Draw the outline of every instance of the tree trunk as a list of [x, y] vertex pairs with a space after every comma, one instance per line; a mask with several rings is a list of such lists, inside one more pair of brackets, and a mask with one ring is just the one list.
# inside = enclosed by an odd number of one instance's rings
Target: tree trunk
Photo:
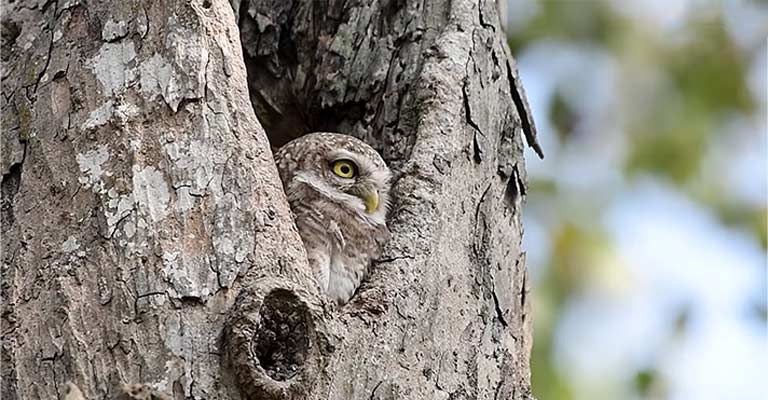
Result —
[[[530, 326], [520, 210], [525, 191], [522, 135], [538, 151], [534, 129], [493, 1], [486, 0], [420, 1], [190, 0], [97, 2], [85, 0], [2, 0], [2, 283], [2, 397], [6, 399], [63, 399], [76, 384], [85, 399], [141, 398], [143, 391], [176, 399], [516, 399], [529, 397]], [[394, 204], [389, 220], [393, 236], [364, 284], [346, 307], [334, 308], [316, 291], [269, 149], [308, 131], [338, 131], [358, 136], [379, 149], [395, 173]]]

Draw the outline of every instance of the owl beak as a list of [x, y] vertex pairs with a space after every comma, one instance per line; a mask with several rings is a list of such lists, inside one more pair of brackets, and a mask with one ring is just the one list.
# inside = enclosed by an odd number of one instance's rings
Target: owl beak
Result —
[[370, 190], [364, 194], [363, 198], [366, 208], [366, 212], [370, 214], [374, 213], [378, 209], [379, 203], [379, 196], [377, 190]]

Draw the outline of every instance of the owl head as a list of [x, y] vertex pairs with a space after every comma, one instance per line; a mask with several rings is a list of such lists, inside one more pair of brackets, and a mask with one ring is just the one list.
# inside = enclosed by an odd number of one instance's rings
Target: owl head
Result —
[[287, 194], [292, 206], [303, 201], [312, 201], [317, 195], [369, 221], [383, 224], [387, 213], [389, 197], [391, 172], [379, 154], [371, 147], [355, 137], [336, 133], [319, 132], [307, 134], [292, 141], [280, 148], [276, 155], [277, 166]]

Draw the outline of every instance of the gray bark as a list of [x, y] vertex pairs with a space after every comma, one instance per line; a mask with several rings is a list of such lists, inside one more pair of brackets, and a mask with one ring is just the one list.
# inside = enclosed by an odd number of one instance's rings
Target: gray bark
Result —
[[[524, 191], [523, 135], [540, 154], [527, 104], [492, 1], [484, 0], [425, 1], [239, 0], [133, 0], [105, 3], [85, 0], [2, 1], [2, 282], [2, 398], [47, 399], [78, 395], [92, 399], [153, 395], [177, 399], [516, 399], [529, 397], [530, 322], [520, 214]], [[389, 221], [393, 236], [367, 281], [348, 305], [336, 309], [319, 295], [307, 272], [305, 256], [275, 170], [270, 148], [309, 131], [334, 130], [359, 136], [380, 150], [396, 174], [394, 205]]]

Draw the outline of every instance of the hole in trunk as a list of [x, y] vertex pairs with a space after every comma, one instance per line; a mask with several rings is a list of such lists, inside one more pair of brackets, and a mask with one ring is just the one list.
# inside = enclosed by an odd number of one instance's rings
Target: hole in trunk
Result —
[[312, 333], [309, 321], [310, 317], [306, 306], [290, 291], [283, 289], [275, 289], [265, 297], [260, 311], [260, 328], [254, 341], [254, 346], [253, 350], [259, 361], [261, 366], [272, 379], [279, 381], [284, 381], [292, 378], [297, 374], [307, 358], [310, 347], [310, 337]]

